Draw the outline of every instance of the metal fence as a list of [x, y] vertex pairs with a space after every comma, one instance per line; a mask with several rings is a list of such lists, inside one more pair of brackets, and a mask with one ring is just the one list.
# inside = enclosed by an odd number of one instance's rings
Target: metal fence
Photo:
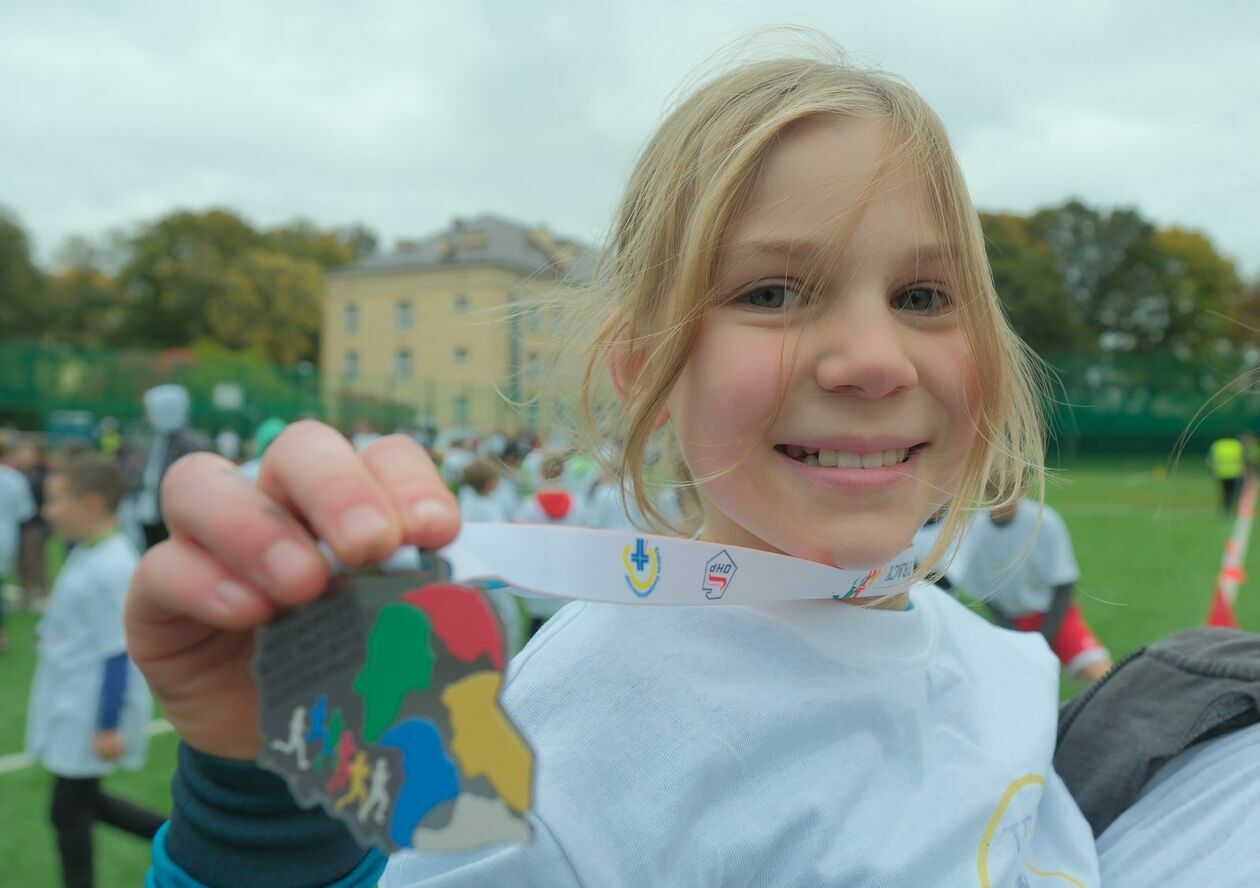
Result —
[[[58, 411], [83, 411], [97, 418], [112, 416], [125, 426], [143, 420], [141, 397], [147, 388], [166, 381], [186, 385], [192, 396], [194, 425], [209, 430], [230, 426], [245, 436], [265, 417], [276, 416], [289, 421], [306, 415], [330, 421], [349, 431], [361, 419], [384, 431], [422, 423], [513, 431], [538, 428], [538, 403], [512, 403], [509, 393], [490, 381], [478, 384], [433, 380], [356, 380], [352, 383], [322, 377], [311, 365], [284, 368], [224, 353], [89, 349], [29, 343], [0, 343], [0, 424], [35, 430], [48, 429]], [[1202, 452], [1214, 437], [1260, 428], [1260, 388], [1251, 383], [1252, 371], [1236, 358], [1179, 359], [1172, 355], [1055, 356], [1048, 360], [1058, 377], [1050, 402], [1052, 461], [1087, 455], [1167, 456], [1184, 436], [1189, 452]]]

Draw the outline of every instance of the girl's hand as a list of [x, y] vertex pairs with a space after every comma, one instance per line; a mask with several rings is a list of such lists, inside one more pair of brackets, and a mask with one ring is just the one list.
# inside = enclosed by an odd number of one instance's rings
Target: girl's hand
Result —
[[284, 608], [299, 607], [320, 596], [330, 574], [315, 540], [323, 540], [342, 563], [352, 567], [382, 560], [403, 543], [438, 549], [456, 537], [459, 525], [457, 505], [422, 447], [400, 434], [381, 438], [358, 455], [342, 434], [316, 421], [302, 421], [288, 427], [267, 449], [256, 486], [250, 484], [230, 461], [209, 453], [189, 454], [171, 466], [162, 484], [162, 505], [171, 538], [146, 552], [133, 575], [125, 612], [129, 654], [145, 675], [165, 715], [188, 744], [204, 752], [228, 758], [253, 759], [259, 748], [256, 689], [249, 670], [253, 649], [253, 630]]

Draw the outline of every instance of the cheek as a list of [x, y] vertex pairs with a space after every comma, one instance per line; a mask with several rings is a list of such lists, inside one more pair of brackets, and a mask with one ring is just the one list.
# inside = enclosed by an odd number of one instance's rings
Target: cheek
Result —
[[938, 369], [939, 378], [946, 380], [946, 388], [942, 393], [942, 399], [950, 415], [952, 437], [960, 457], [969, 451], [977, 436], [977, 430], [982, 412], [982, 386], [978, 366], [970, 350], [962, 343], [958, 343]]
[[939, 343], [926, 353], [932, 355], [931, 374], [934, 384], [936, 400], [948, 415], [950, 448], [956, 458], [963, 458], [974, 444], [982, 410], [982, 385], [974, 356], [960, 337], [947, 346]]
[[727, 468], [762, 442], [762, 434], [773, 417], [782, 393], [784, 368], [779, 343], [767, 343], [764, 338], [737, 332], [708, 330], [702, 334], [670, 398], [670, 410], [688, 463], [699, 475]]

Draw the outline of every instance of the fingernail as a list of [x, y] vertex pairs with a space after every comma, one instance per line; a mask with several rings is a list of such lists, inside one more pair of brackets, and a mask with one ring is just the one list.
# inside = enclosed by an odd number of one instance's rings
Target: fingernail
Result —
[[419, 529], [427, 529], [431, 526], [447, 520], [451, 517], [451, 508], [446, 504], [436, 499], [427, 499], [416, 503], [412, 508], [412, 516], [415, 523], [419, 525]]
[[272, 579], [281, 586], [294, 586], [301, 582], [309, 573], [312, 565], [312, 559], [302, 546], [290, 540], [282, 540], [273, 544], [266, 552], [263, 560]]
[[241, 607], [250, 597], [250, 593], [241, 585], [233, 581], [224, 579], [218, 582], [216, 591], [221, 600], [231, 608]]
[[373, 506], [361, 505], [350, 509], [341, 517], [341, 528], [345, 544], [353, 546], [369, 544], [388, 531], [389, 525], [384, 515]]

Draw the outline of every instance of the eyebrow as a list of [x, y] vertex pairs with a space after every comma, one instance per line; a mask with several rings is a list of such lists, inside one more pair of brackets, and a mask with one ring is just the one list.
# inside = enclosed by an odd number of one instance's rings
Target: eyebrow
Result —
[[[763, 255], [772, 257], [811, 256], [824, 252], [829, 245], [805, 239], [768, 239], [760, 240], [739, 241], [727, 246], [726, 253], [727, 258], [732, 260], [758, 257]], [[898, 259], [897, 265], [907, 267], [920, 263], [948, 260], [955, 252], [947, 245], [931, 242], [916, 245], [905, 251]]]

